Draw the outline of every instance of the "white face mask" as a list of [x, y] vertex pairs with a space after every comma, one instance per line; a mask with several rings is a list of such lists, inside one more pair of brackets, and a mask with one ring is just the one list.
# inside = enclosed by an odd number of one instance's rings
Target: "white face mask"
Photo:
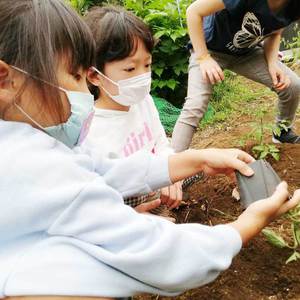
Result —
[[143, 101], [150, 92], [151, 88], [151, 72], [144, 73], [144, 74], [127, 79], [116, 82], [110, 79], [97, 69], [93, 67], [94, 71], [105, 78], [113, 84], [118, 87], [118, 95], [113, 95], [106, 90], [103, 86], [101, 87], [110, 98], [121, 105], [126, 106], [130, 106], [138, 103]]

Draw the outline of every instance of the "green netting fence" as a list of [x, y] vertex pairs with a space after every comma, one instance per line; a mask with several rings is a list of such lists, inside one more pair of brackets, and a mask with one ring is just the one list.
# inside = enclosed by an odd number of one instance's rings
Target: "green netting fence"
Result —
[[[171, 135], [176, 122], [180, 114], [181, 109], [178, 108], [173, 105], [169, 102], [164, 99], [156, 97], [153, 97], [154, 101], [159, 113], [160, 119], [165, 130], [168, 135]], [[212, 106], [210, 104], [206, 113], [204, 117], [201, 122], [205, 122], [212, 118], [215, 112]]]

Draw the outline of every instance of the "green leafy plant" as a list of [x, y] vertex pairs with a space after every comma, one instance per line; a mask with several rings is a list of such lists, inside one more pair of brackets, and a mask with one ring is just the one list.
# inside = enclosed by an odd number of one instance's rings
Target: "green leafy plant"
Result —
[[282, 122], [279, 124], [274, 125], [273, 123], [263, 123], [263, 117], [267, 111], [263, 108], [256, 112], [256, 118], [261, 121], [252, 123], [252, 130], [247, 134], [240, 139], [240, 143], [243, 147], [245, 145], [246, 141], [253, 140], [258, 144], [252, 147], [252, 151], [257, 159], [264, 159], [270, 156], [274, 158], [277, 162], [280, 158], [280, 151], [274, 144], [270, 144], [265, 142], [265, 137], [267, 133], [271, 134], [280, 135], [281, 130], [288, 130], [287, 125], [286, 127], [286, 122]]
[[278, 148], [275, 145], [271, 144], [264, 144], [263, 142], [263, 144], [255, 146], [252, 149], [253, 152], [257, 158], [262, 159], [266, 158], [269, 155], [273, 157], [274, 159], [278, 161], [280, 158], [280, 152]]
[[298, 206], [298, 207], [287, 214], [286, 213], [286, 218], [291, 222], [290, 233], [292, 241], [291, 242], [287, 242], [281, 234], [275, 232], [275, 231], [269, 229], [265, 229], [264, 228], [263, 233], [269, 242], [273, 245], [279, 248], [287, 248], [293, 250], [292, 254], [289, 257], [286, 261], [286, 263], [290, 263], [290, 262], [299, 260], [300, 258], [300, 206]]

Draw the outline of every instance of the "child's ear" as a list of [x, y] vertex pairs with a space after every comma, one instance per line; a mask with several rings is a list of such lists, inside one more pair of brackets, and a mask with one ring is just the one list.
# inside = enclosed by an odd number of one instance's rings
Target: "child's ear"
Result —
[[6, 63], [1, 60], [0, 61], [0, 87], [2, 90], [9, 80], [9, 67]]
[[100, 75], [99, 75], [92, 67], [88, 69], [87, 74], [87, 78], [89, 82], [93, 85], [98, 87], [101, 83]]
[[11, 101], [14, 88], [14, 86], [12, 78], [12, 72], [10, 66], [4, 62], [5, 61], [0, 60], [0, 100], [1, 102], [10, 103]]

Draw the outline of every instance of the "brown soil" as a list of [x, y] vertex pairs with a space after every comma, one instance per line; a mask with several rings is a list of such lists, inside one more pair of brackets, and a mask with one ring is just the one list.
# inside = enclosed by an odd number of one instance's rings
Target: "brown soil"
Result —
[[[231, 267], [217, 278], [214, 282], [206, 286], [189, 291], [177, 297], [173, 298], [152, 295], [136, 297], [136, 300], [165, 300], [170, 299], [183, 300], [265, 300], [300, 299], [300, 260], [288, 264], [284, 263], [292, 251], [276, 248], [268, 243], [262, 234], [249, 243], [234, 260]], [[240, 203], [231, 196], [235, 184], [223, 176], [217, 177], [207, 177], [202, 182], [195, 184], [189, 189], [190, 199], [185, 206], [178, 210], [178, 219], [180, 223], [191, 222], [213, 225], [233, 221], [241, 212]], [[196, 148], [219, 147], [232, 147], [237, 145], [237, 140], [251, 128], [249, 124], [254, 118], [246, 114], [237, 118], [219, 129], [214, 128], [199, 132], [195, 135], [192, 146]], [[300, 145], [280, 145], [281, 157], [279, 162], [269, 160], [282, 179], [288, 182], [292, 190], [300, 187]], [[284, 218], [272, 223], [271, 227], [276, 230], [280, 227], [284, 234], [288, 224]], [[274, 104], [274, 98], [259, 100], [269, 104], [271, 108]], [[265, 118], [272, 121], [273, 111]], [[295, 128], [300, 131], [299, 117]]]

